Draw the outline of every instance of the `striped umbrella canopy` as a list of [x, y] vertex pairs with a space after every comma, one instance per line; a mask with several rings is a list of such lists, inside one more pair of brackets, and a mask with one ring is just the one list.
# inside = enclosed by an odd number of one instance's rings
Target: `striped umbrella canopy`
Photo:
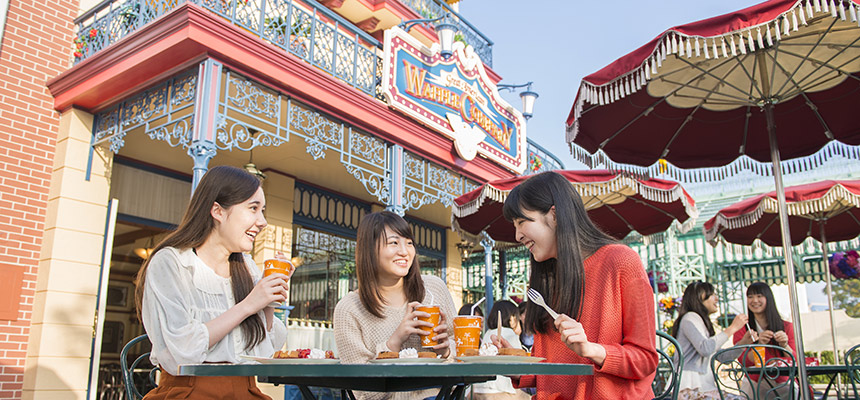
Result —
[[[837, 241], [853, 239], [860, 235], [860, 180], [847, 180], [841, 181], [828, 180], [785, 188], [786, 205], [791, 235], [791, 243], [796, 246], [810, 236], [820, 240]], [[707, 240], [714, 241], [719, 236], [732, 243], [749, 245], [758, 240], [772, 246], [779, 246], [781, 242], [776, 192], [774, 191], [741, 201], [722, 209], [704, 224], [704, 232]]]
[[[567, 178], [580, 195], [592, 221], [606, 233], [617, 238], [622, 238], [633, 231], [646, 235], [664, 231], [676, 220], [688, 229], [698, 214], [694, 200], [679, 183], [661, 179], [643, 179], [605, 170], [585, 170], [581, 171], [560, 170], [554, 171]], [[503, 203], [512, 189], [530, 177], [524, 176], [493, 181], [454, 199], [454, 228], [475, 235], [485, 232], [496, 241], [516, 242], [514, 226], [502, 217]]]

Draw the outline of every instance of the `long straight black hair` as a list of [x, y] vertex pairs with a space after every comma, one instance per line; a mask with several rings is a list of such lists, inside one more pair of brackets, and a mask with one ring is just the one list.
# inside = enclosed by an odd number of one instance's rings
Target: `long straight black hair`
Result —
[[678, 316], [672, 328], [672, 336], [677, 338], [680, 327], [681, 321], [685, 314], [689, 312], [693, 312], [699, 315], [704, 322], [710, 336], [714, 335], [715, 331], [709, 315], [710, 313], [702, 302], [714, 294], [714, 287], [708, 282], [697, 281], [689, 284], [683, 294]]
[[[766, 303], [764, 311], [765, 320], [767, 321], [767, 325], [766, 329], [775, 332], [784, 330], [784, 323], [777, 309], [771, 288], [765, 282], [755, 282], [749, 286], [746, 292], [747, 296], [754, 295], [762, 295], [766, 298]], [[750, 329], [757, 330], [757, 324], [754, 313], [750, 310], [748, 312]], [[778, 343], [773, 338], [770, 343], [775, 345]]]
[[[209, 170], [201, 179], [194, 193], [178, 227], [158, 244], [152, 253], [154, 254], [166, 247], [181, 249], [195, 248], [203, 244], [216, 227], [216, 222], [210, 213], [215, 202], [225, 209], [241, 203], [252, 197], [260, 186], [260, 182], [256, 177], [241, 169], [229, 166], [218, 166]], [[233, 295], [237, 303], [243, 300], [253, 289], [254, 283], [247, 267], [242, 253], [233, 253], [228, 256]], [[239, 324], [245, 340], [245, 349], [250, 350], [265, 339], [265, 330], [263, 322], [257, 313], [253, 313]], [[135, 298], [140, 319], [147, 271], [151, 256], [143, 264], [136, 277]], [[149, 277], [155, 279], [159, 277]]]
[[[549, 305], [557, 311], [578, 319], [582, 310], [585, 276], [583, 260], [604, 246], [618, 242], [597, 228], [590, 219], [579, 194], [565, 177], [555, 172], [543, 172], [526, 180], [511, 191], [504, 204], [503, 213], [506, 220], [524, 219], [529, 220], [524, 213], [525, 210], [547, 214], [555, 205], [557, 256], [538, 263], [530, 254], [531, 263], [530, 286], [545, 296]], [[534, 332], [550, 333], [551, 317], [543, 310], [529, 301], [524, 325]]]

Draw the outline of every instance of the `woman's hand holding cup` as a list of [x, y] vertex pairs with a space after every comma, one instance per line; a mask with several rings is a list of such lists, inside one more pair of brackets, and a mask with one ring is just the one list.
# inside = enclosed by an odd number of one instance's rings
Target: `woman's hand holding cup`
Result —
[[419, 320], [418, 317], [429, 317], [428, 313], [416, 310], [420, 303], [418, 302], [409, 302], [406, 307], [406, 311], [403, 319], [395, 331], [386, 344], [390, 351], [399, 351], [406, 340], [408, 340], [409, 336], [415, 334], [420, 336], [431, 334], [421, 329], [421, 327], [432, 327], [433, 323]]
[[[287, 259], [283, 253], [277, 251], [275, 258], [266, 259], [264, 262], [264, 268], [263, 275], [264, 279], [273, 277], [282, 281], [284, 288], [287, 288], [287, 283], [291, 276], [295, 270], [295, 266]], [[279, 307], [286, 299], [286, 289], [284, 292], [284, 297], [278, 301], [274, 301], [269, 304], [269, 307]]]

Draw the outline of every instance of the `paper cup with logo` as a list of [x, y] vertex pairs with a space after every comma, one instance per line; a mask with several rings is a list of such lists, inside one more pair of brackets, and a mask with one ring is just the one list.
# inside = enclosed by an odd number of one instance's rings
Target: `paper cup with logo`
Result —
[[[275, 258], [265, 259], [264, 263], [263, 278], [273, 274], [278, 273], [286, 275], [288, 281], [291, 276], [295, 268], [291, 262], [287, 260]], [[284, 305], [280, 302], [273, 302], [268, 305], [271, 307], [278, 307]]]
[[480, 316], [456, 316], [453, 320], [457, 356], [463, 356], [466, 349], [479, 349], [481, 336], [483, 318]]
[[423, 331], [428, 332], [430, 334], [421, 336], [421, 341], [422, 347], [429, 348], [437, 345], [439, 343], [431, 338], [437, 334], [432, 330], [437, 327], [441, 320], [441, 313], [439, 305], [420, 305], [415, 308], [416, 311], [426, 312], [431, 315], [428, 317], [418, 317], [418, 320], [431, 323], [433, 327], [422, 326], [419, 328]]

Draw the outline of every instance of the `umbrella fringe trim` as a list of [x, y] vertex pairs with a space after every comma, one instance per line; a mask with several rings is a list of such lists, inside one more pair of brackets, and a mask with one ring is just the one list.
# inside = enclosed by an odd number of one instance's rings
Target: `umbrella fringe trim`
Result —
[[[809, 216], [813, 214], [825, 212], [837, 204], [845, 204], [860, 208], [860, 194], [854, 194], [842, 185], [837, 183], [822, 196], [816, 199], [790, 203], [786, 205], [786, 211], [789, 216]], [[752, 212], [733, 217], [727, 217], [719, 211], [714, 217], [715, 222], [710, 229], [704, 229], [705, 238], [709, 241], [714, 240], [722, 231], [742, 228], [755, 224], [766, 213], [773, 214], [778, 212], [778, 200], [767, 195]]]
[[[761, 48], [773, 46], [774, 41], [771, 37], [771, 24], [775, 29], [775, 42], [780, 41], [782, 36], [787, 36], [799, 30], [799, 25], [807, 25], [807, 16], [811, 18], [815, 13], [830, 14], [832, 18], [839, 18], [843, 21], [847, 20], [847, 15], [851, 15], [851, 21], [860, 24], [860, 4], [856, 4], [850, 0], [830, 0], [830, 7], [827, 0], [822, 1], [823, 7], [815, 0], [798, 0], [793, 6], [770, 21], [714, 36], [690, 36], [674, 30], [664, 32], [651, 54], [637, 67], [603, 84], [598, 85], [583, 80], [573, 109], [574, 117], [573, 123], [566, 130], [566, 141], [572, 144], [579, 132], [579, 121], [585, 106], [585, 102], [598, 106], [612, 103], [640, 90], [644, 84], [643, 80], [649, 80], [656, 74], [668, 54], [676, 54], [680, 57], [691, 58], [695, 46], [695, 57], [703, 57], [710, 59], [707, 42], [711, 39], [714, 59], [721, 57], [716, 44], [720, 38], [723, 59], [729, 57], [726, 47], [726, 38], [728, 38], [732, 57], [738, 56], [738, 51], [743, 55], [756, 50], [756, 44]], [[634, 80], [644, 75], [644, 79], [638, 79], [638, 83], [630, 88], [630, 93], [626, 93], [625, 81]], [[704, 55], [699, 50], [699, 40], [704, 42]], [[762, 27], [766, 31], [766, 47], [761, 32]], [[753, 29], [757, 32], [758, 41], [753, 39]], [[849, 10], [846, 15], [845, 6], [846, 2]], [[740, 45], [736, 45], [735, 37]]]
[[[613, 172], [623, 172], [635, 175], [645, 179], [652, 177], [663, 177], [684, 183], [698, 183], [718, 181], [734, 176], [744, 171], [749, 171], [760, 176], [773, 176], [771, 162], [763, 163], [744, 156], [724, 166], [711, 168], [686, 169], [677, 167], [667, 162], [659, 162], [647, 167], [642, 167], [628, 164], [616, 163], [599, 150], [594, 155], [578, 145], [570, 143], [571, 153], [576, 160], [584, 164], [591, 169], [601, 166]], [[804, 172], [822, 167], [825, 163], [834, 158], [860, 159], [860, 147], [852, 146], [836, 141], [831, 141], [816, 153], [805, 157], [781, 161], [783, 174], [788, 174]]]
[[[582, 197], [595, 197], [620, 192], [627, 188], [632, 188], [635, 194], [639, 194], [647, 200], [662, 203], [670, 203], [680, 200], [688, 217], [687, 221], [695, 220], [698, 216], [698, 211], [694, 202], [691, 202], [685, 194], [683, 187], [677, 183], [668, 189], [653, 188], [633, 177], [621, 175], [605, 182], [580, 183], [570, 182]], [[485, 201], [489, 199], [500, 203], [504, 202], [511, 190], [501, 190], [489, 184], [485, 184], [477, 198], [462, 205], [454, 205], [453, 213], [458, 219], [476, 213]]]

